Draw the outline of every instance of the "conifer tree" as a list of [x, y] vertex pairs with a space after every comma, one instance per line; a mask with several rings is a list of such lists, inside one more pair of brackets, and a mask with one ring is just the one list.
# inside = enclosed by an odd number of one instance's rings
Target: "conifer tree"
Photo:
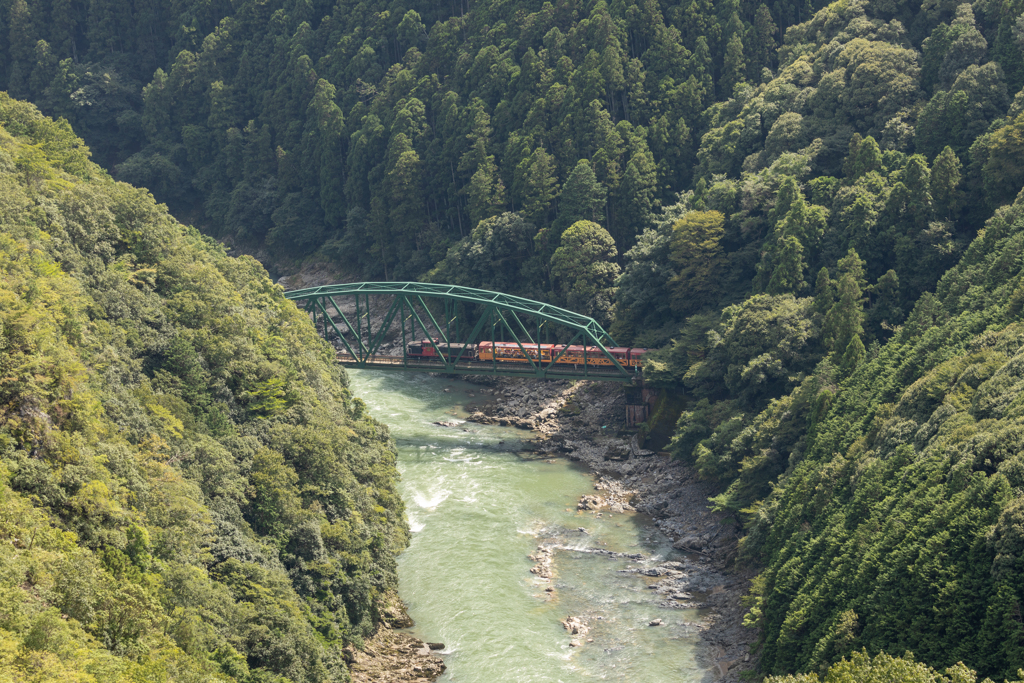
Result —
[[[867, 284], [865, 269], [865, 262], [854, 248], [850, 248], [845, 256], [840, 259], [837, 264], [838, 272], [841, 278], [844, 274], [849, 274], [853, 277], [855, 285], [862, 294], [866, 290]], [[863, 303], [863, 298], [859, 300]]]
[[952, 220], [959, 210], [961, 195], [959, 188], [961, 177], [961, 162], [951, 148], [947, 145], [934, 161], [931, 175], [930, 188], [936, 215], [943, 220]]
[[134, 47], [132, 38], [131, 23], [131, 8], [128, 0], [89, 0], [89, 10], [87, 14], [86, 35], [89, 41], [91, 50], [101, 50], [109, 53], [130, 51]]
[[909, 222], [917, 231], [925, 228], [932, 217], [932, 199], [930, 188], [931, 173], [926, 160], [922, 155], [913, 155], [908, 161], [903, 174], [903, 182], [907, 189], [907, 210]]
[[862, 323], [864, 316], [863, 307], [864, 263], [852, 248], [839, 263], [840, 278], [837, 289], [838, 298], [826, 315], [823, 328], [823, 338], [827, 347], [831, 350], [836, 362], [840, 363], [854, 337], [859, 338], [863, 335]]
[[607, 191], [598, 181], [589, 160], [580, 159], [566, 180], [559, 198], [558, 217], [556, 221], [556, 231], [560, 232], [577, 221], [584, 220], [595, 222], [601, 218]]
[[425, 215], [423, 198], [422, 163], [419, 156], [404, 133], [399, 133], [393, 140], [388, 152], [389, 166], [386, 177], [388, 192], [388, 231], [396, 242], [408, 248], [414, 246], [425, 223]]
[[804, 249], [799, 240], [794, 235], [785, 234], [779, 239], [775, 248], [774, 267], [765, 291], [771, 294], [776, 294], [800, 291], [805, 285], [803, 278], [803, 274], [806, 268], [803, 255]]
[[766, 5], [761, 4], [756, 11], [754, 21], [749, 33], [750, 37], [749, 42], [750, 46], [747, 73], [748, 81], [759, 82], [762, 68], [771, 68], [776, 45], [775, 37], [777, 30], [770, 11]]
[[600, 67], [602, 80], [605, 88], [605, 108], [610, 112], [615, 112], [619, 102], [618, 94], [622, 91], [626, 84], [624, 65], [626, 61], [625, 56], [616, 38], [613, 42], [605, 47], [601, 54]]
[[9, 84], [8, 89], [11, 95], [17, 97], [29, 97], [28, 82], [33, 69], [35, 50], [34, 31], [32, 27], [32, 18], [31, 11], [25, 0], [12, 0], [9, 4], [7, 22], [9, 28], [8, 35], [4, 37], [9, 41], [8, 46], [11, 62], [8, 73]]
[[501, 213], [506, 203], [505, 188], [499, 173], [494, 155], [488, 154], [487, 146], [492, 131], [490, 117], [485, 110], [483, 102], [478, 99], [471, 104], [472, 130], [468, 138], [473, 144], [462, 156], [459, 163], [459, 170], [465, 172], [473, 171], [463, 191], [467, 198], [467, 210], [471, 222], [474, 226], [481, 220]]
[[701, 111], [707, 103], [707, 98], [712, 97], [715, 91], [715, 86], [713, 78], [713, 64], [710, 50], [706, 37], [702, 35], [697, 38], [696, 45], [690, 63], [689, 71], [696, 79], [700, 87], [697, 95], [700, 99], [699, 104]]
[[885, 339], [888, 335], [888, 331], [901, 322], [904, 314], [899, 302], [899, 291], [900, 283], [898, 274], [892, 268], [885, 272], [870, 289], [872, 302], [867, 315], [867, 321], [870, 327], [871, 334], [878, 339]]
[[504, 185], [498, 173], [497, 166], [492, 155], [483, 154], [479, 165], [471, 177], [466, 189], [467, 199], [467, 209], [470, 219], [474, 225], [485, 218], [496, 215], [501, 212], [505, 204], [505, 194]]
[[831, 280], [828, 268], [823, 266], [818, 273], [815, 284], [815, 294], [813, 306], [813, 310], [824, 317], [835, 303], [835, 283]]
[[825, 228], [827, 211], [822, 207], [808, 205], [794, 179], [787, 176], [779, 192], [775, 207], [769, 216], [775, 216], [785, 208], [785, 213], [766, 240], [761, 259], [757, 266], [756, 290], [775, 294], [789, 292], [797, 292], [806, 287], [804, 276], [808, 260], [816, 253], [819, 240]]
[[71, 58], [74, 62], [78, 62], [78, 54], [76, 38], [76, 33], [79, 21], [75, 11], [74, 1], [70, 0], [54, 0], [51, 9], [51, 44], [57, 56], [62, 59]]
[[616, 236], [618, 244], [628, 247], [635, 241], [635, 236], [647, 226], [656, 207], [657, 171], [653, 156], [647, 144], [644, 130], [640, 129], [630, 138], [631, 155], [619, 186], [620, 208], [614, 225], [609, 226]]
[[877, 172], [882, 170], [882, 155], [877, 143], [873, 137], [869, 136], [861, 140], [856, 133], [851, 140], [849, 152], [844, 169], [847, 181], [851, 183], [862, 176], [873, 171]]
[[840, 371], [845, 375], [851, 374], [866, 356], [866, 350], [860, 336], [853, 336], [850, 341], [838, 364]]
[[307, 111], [307, 130], [304, 136], [303, 162], [312, 164], [310, 170], [316, 173], [312, 179], [318, 186], [320, 203], [327, 223], [334, 227], [340, 226], [347, 211], [344, 193], [345, 177], [344, 159], [345, 155], [344, 144], [345, 128], [344, 115], [334, 100], [336, 93], [335, 87], [323, 78], [317, 82], [314, 94]]
[[558, 193], [558, 187], [554, 157], [542, 147], [538, 147], [532, 154], [521, 162], [517, 171], [517, 176], [520, 182], [520, 194], [523, 213], [529, 220], [538, 225], [546, 225], [551, 207]]
[[735, 85], [743, 81], [747, 66], [744, 56], [744, 47], [740, 33], [735, 33], [729, 38], [725, 53], [724, 64], [719, 82], [720, 94], [723, 99], [732, 96]]

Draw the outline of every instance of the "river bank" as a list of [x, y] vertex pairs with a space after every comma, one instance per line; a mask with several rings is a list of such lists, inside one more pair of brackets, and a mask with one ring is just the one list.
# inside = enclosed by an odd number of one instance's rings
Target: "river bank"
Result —
[[683, 562], [666, 562], [654, 567], [638, 565], [633, 571], [660, 579], [649, 585], [662, 607], [701, 608], [699, 663], [717, 680], [731, 682], [757, 666], [757, 656], [751, 652], [757, 638], [756, 632], [742, 625], [744, 610], [741, 602], [756, 571], [735, 565], [740, 529], [735, 519], [709, 509], [708, 498], [718, 492], [709, 482], [701, 481], [690, 467], [662, 455], [638, 449], [618, 433], [624, 422], [625, 400], [621, 387], [608, 383], [539, 382], [506, 378], [474, 378], [482, 387], [469, 420], [485, 424], [509, 425], [533, 431], [538, 437], [531, 443], [536, 453], [563, 456], [585, 464], [597, 474], [595, 493], [581, 497], [578, 510], [596, 516], [636, 511], [650, 516], [659, 530], [674, 540], [674, 547], [685, 555]]
[[344, 652], [353, 683], [430, 683], [443, 673], [446, 667], [442, 659], [433, 653], [444, 648], [441, 643], [428, 643], [404, 631], [398, 630], [411, 627], [413, 623], [404, 604], [396, 594], [390, 594], [386, 599], [381, 612], [381, 622], [375, 634], [364, 642], [361, 650], [348, 645]]
[[[431, 548], [432, 557], [415, 561], [402, 592], [426, 619], [410, 634], [403, 606], [394, 602], [385, 610], [382, 628], [359, 649], [348, 652], [354, 682], [421, 683], [450, 678], [437, 654], [458, 658], [491, 656], [497, 646], [533, 652], [535, 662], [550, 661], [551, 675], [577, 658], [546, 645], [545, 655], [505, 627], [492, 609], [505, 609], [507, 614], [539, 609], [563, 634], [560, 645], [592, 661], [621, 650], [626, 637], [637, 657], [680, 657], [693, 663], [685, 677], [615, 675], [617, 680], [733, 682], [758, 663], [751, 651], [757, 632], [743, 627], [741, 599], [754, 572], [733, 566], [738, 540], [736, 522], [708, 509], [707, 498], [717, 492], [688, 468], [664, 456], [636, 449], [619, 431], [624, 420], [624, 395], [618, 385], [479, 378], [471, 385], [452, 379], [400, 376], [403, 387], [423, 385], [417, 402], [391, 403], [383, 399], [382, 384], [360, 386], [379, 418], [392, 424], [407, 468], [431, 467], [430, 474], [405, 477], [411, 489], [405, 492], [416, 543], [402, 558], [403, 563]], [[494, 553], [492, 544], [461, 546], [456, 580], [448, 584], [432, 570], [447, 563], [458, 524], [491, 524], [508, 510], [509, 496], [550, 485], [561, 464], [574, 461], [586, 466], [589, 481], [567, 500], [564, 521], [531, 529], [530, 513], [515, 523], [521, 537], [537, 539], [520, 553], [529, 564], [516, 566], [515, 552], [485, 562], [490, 569], [476, 579], [481, 590], [491, 591], [494, 572], [505, 574], [505, 596], [491, 607], [478, 606], [472, 624], [495, 632], [488, 642], [470, 642], [456, 629], [439, 628], [433, 616], [464, 608], [445, 604], [455, 594], [466, 596], [476, 593], [466, 574], [468, 554]], [[533, 461], [526, 469], [544, 468], [514, 487], [507, 481], [502, 494], [481, 498], [463, 478], [483, 465], [462, 448], [490, 448]], [[604, 549], [603, 540], [611, 527], [648, 527], [669, 537], [657, 552], [617, 544], [619, 553]], [[597, 585], [621, 575], [619, 599], [580, 602], [580, 591], [603, 596]], [[436, 510], [455, 501], [467, 515], [438, 533]], [[501, 442], [509, 436], [483, 436], [481, 431], [522, 428], [523, 443]], [[636, 649], [637, 632], [665, 630], [666, 638]], [[581, 555], [591, 552], [590, 575], [579, 575]], [[435, 650], [413, 634], [447, 643]], [[533, 608], [518, 587], [532, 584]], [[437, 463], [429, 453], [436, 448], [443, 458]]]
[[[541, 455], [564, 457], [583, 464], [596, 474], [593, 493], [581, 496], [576, 508], [580, 514], [598, 518], [636, 511], [648, 515], [659, 530], [674, 541], [674, 548], [683, 554], [682, 561], [652, 565], [648, 560], [623, 570], [641, 574], [651, 590], [650, 600], [661, 607], [699, 611], [699, 664], [706, 672], [702, 680], [738, 681], [740, 673], [756, 667], [756, 656], [750, 653], [757, 633], [742, 626], [743, 609], [739, 599], [748, 592], [752, 571], [735, 567], [739, 528], [734, 520], [708, 509], [707, 498], [717, 492], [711, 484], [699, 480], [690, 468], [657, 454], [641, 451], [617, 434], [624, 423], [625, 403], [622, 388], [613, 384], [578, 382], [547, 382], [487, 377], [470, 378], [480, 389], [466, 396], [467, 419], [480, 423], [518, 427], [533, 432], [532, 450]], [[387, 619], [362, 652], [354, 652], [350, 664], [355, 681], [432, 681], [444, 672], [444, 663], [432, 653], [426, 643], [399, 629], [406, 623], [401, 619]], [[530, 561], [537, 561], [533, 573], [540, 579], [552, 579], [555, 551], [568, 550], [555, 541], [538, 546]], [[570, 636], [586, 636], [586, 623], [581, 627], [577, 616], [569, 615], [564, 623]], [[288, 286], [308, 286], [337, 278], [314, 273]], [[379, 351], [400, 353], [400, 339], [387, 339]], [[381, 318], [387, 307], [379, 305], [370, 317]], [[582, 646], [586, 641], [575, 637], [572, 642]], [[437, 425], [456, 427], [443, 421]]]

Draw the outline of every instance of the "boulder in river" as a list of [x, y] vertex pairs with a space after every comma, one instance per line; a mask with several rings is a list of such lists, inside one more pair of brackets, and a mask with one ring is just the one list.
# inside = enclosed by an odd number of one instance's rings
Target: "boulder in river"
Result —
[[581, 617], [569, 616], [561, 622], [564, 628], [572, 635], [587, 635], [589, 628]]

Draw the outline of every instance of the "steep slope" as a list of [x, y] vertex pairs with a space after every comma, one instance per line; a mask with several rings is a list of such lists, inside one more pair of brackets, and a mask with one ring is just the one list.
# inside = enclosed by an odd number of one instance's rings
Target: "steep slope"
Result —
[[1013, 677], [1024, 664], [1024, 628], [1019, 615], [1024, 594], [1021, 477], [1024, 328], [1019, 321], [1024, 295], [1024, 203], [1024, 199], [997, 212], [957, 266], [943, 276], [936, 296], [925, 295], [895, 337], [844, 381], [818, 388], [813, 411], [804, 411], [807, 439], [803, 452], [794, 452], [778, 487], [756, 511], [757, 520], [745, 544], [768, 562], [755, 612], [764, 628], [766, 667], [771, 671], [813, 670], [856, 648], [897, 653], [907, 649], [938, 668], [962, 661], [985, 675]]
[[0, 677], [14, 681], [228, 680], [309, 682], [348, 679], [342, 649], [374, 631], [384, 596], [395, 587], [395, 555], [408, 541], [403, 506], [395, 490], [395, 451], [385, 427], [373, 420], [347, 390], [328, 348], [254, 260], [227, 258], [222, 247], [174, 221], [149, 193], [111, 180], [65, 123], [46, 120], [34, 107], [0, 96], [0, 540]]
[[[120, 178], [142, 185], [208, 232], [280, 261], [317, 252], [373, 277], [413, 278], [426, 272], [485, 218], [516, 210], [532, 227], [526, 255], [549, 259], [561, 233], [576, 219], [599, 219], [624, 254], [654, 215], [680, 191], [712, 185], [717, 174], [736, 178], [820, 140], [811, 176], [837, 176], [852, 135], [872, 136], [883, 150], [923, 154], [930, 164], [947, 144], [965, 166], [972, 143], [1000, 115], [1024, 82], [1018, 3], [822, 2], [666, 2], [619, 0], [496, 3], [338, 2], [150, 3], [6, 0], [0, 18], [0, 87], [72, 121]], [[866, 183], [856, 194], [878, 194], [877, 183]], [[761, 225], [746, 240], [766, 237]]]
[[[1018, 193], [1024, 183], [1024, 5], [1018, 0], [982, 3], [846, 0], [831, 3], [578, 0], [472, 3], [373, 2], [143, 3], [7, 0], [0, 21], [0, 84], [83, 126], [114, 175], [145, 186], [209, 234], [281, 262], [316, 254], [370, 278], [423, 278], [493, 288], [592, 309], [623, 343], [665, 347], [645, 366], [646, 377], [674, 394], [684, 409], [669, 449], [722, 487], [711, 503], [745, 523], [747, 558], [765, 565], [749, 621], [762, 627], [768, 672], [817, 671], [858, 648], [899, 653], [907, 647], [938, 668], [961, 659], [986, 675], [1010, 675], [1022, 665], [1018, 531], [1016, 372], [1021, 305]], [[156, 401], [186, 428], [219, 435], [217, 399], [230, 401], [230, 419], [283, 419], [295, 405], [265, 371], [232, 385], [229, 359], [196, 332], [150, 347], [149, 323], [124, 341], [149, 350], [140, 368], [157, 394], [178, 396], [191, 414]], [[297, 521], [262, 521], [240, 502], [243, 520], [265, 537]], [[49, 182], [25, 151], [17, 168], [32, 188]], [[207, 368], [225, 384], [205, 395], [187, 390]], [[163, 283], [129, 268], [140, 292]], [[258, 437], [292, 463], [290, 452], [261, 431]]]

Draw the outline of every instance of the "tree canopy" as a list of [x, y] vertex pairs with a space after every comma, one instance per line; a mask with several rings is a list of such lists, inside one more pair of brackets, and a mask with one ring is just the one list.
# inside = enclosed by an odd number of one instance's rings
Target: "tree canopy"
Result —
[[147, 191], [116, 182], [89, 160], [89, 150], [61, 123], [46, 120], [34, 107], [0, 94], [0, 460], [0, 596], [0, 672], [15, 681], [213, 680], [319, 682], [347, 679], [342, 648], [373, 633], [397, 584], [395, 557], [408, 540], [403, 504], [396, 490], [396, 450], [386, 431], [349, 392], [331, 351], [254, 258], [228, 258], [222, 246], [173, 220]]
[[[843, 680], [888, 676], [959, 681], [977, 675], [1012, 678], [1023, 667], [1018, 381], [1024, 128], [1024, 8], [1019, 0], [970, 4], [872, 0], [688, 3], [568, 0], [446, 4], [404, 0], [130, 3], [108, 0], [9, 0], [0, 6], [0, 86], [58, 121], [4, 99], [2, 177], [7, 299], [11, 395], [3, 394], [8, 501], [60, 521], [95, 579], [74, 638], [112, 638], [128, 653], [163, 613], [189, 616], [161, 631], [182, 652], [224, 672], [235, 665], [301, 680], [334, 676], [336, 645], [358, 639], [393, 576], [392, 554], [405, 540], [385, 433], [336, 382], [310, 338], [296, 358], [281, 351], [303, 334], [252, 259], [228, 260], [212, 238], [283, 271], [318, 258], [354, 278], [448, 282], [546, 299], [597, 317], [623, 343], [649, 347], [643, 375], [682, 407], [668, 449], [719, 488], [710, 504], [736, 518], [745, 561], [760, 567], [747, 622], [761, 629], [764, 672]], [[125, 632], [107, 636], [106, 595], [120, 586], [142, 615]], [[256, 635], [279, 606], [292, 636], [287, 654], [273, 651]], [[195, 557], [167, 549], [170, 538], [217, 538], [216, 552], [182, 542]], [[110, 179], [141, 186], [197, 231], [182, 229], [146, 195]], [[199, 627], [209, 608], [246, 633]], [[188, 576], [212, 588], [200, 606], [185, 599]], [[235, 303], [238, 289], [259, 293], [271, 313]], [[340, 451], [318, 447], [321, 423], [339, 431]], [[33, 627], [25, 620], [7, 630], [22, 642]], [[162, 493], [158, 470], [184, 494]], [[928, 665], [892, 657], [910, 649]]]

